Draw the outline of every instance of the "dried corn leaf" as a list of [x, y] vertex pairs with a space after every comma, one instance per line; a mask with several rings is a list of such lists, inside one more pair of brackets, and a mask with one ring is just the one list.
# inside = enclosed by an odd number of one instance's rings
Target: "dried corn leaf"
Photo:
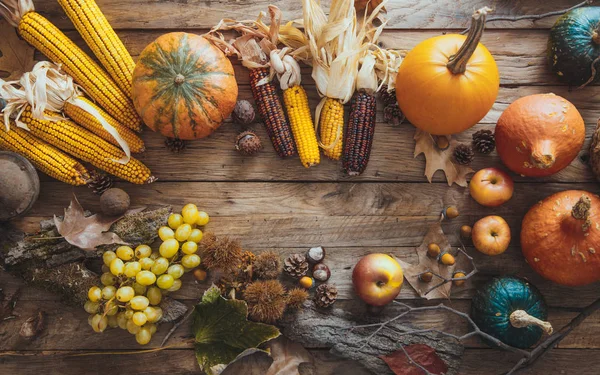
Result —
[[444, 150], [438, 148], [433, 138], [430, 134], [416, 128], [414, 139], [416, 141], [414, 155], [415, 158], [423, 152], [426, 162], [425, 175], [430, 183], [437, 170], [443, 170], [449, 186], [454, 183], [465, 188], [467, 184], [466, 176], [474, 172], [470, 167], [457, 164], [453, 161], [453, 152], [458, 143], [455, 139], [449, 138], [449, 147]]
[[7, 80], [16, 80], [24, 73], [31, 70], [34, 64], [34, 48], [23, 40], [19, 38], [14, 27], [9, 24], [6, 20], [0, 19], [0, 35], [3, 35], [0, 39], [0, 78]]

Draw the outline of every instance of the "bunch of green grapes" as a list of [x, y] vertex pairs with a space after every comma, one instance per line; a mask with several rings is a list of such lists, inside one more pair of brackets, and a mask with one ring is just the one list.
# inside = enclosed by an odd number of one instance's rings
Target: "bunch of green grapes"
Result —
[[210, 221], [207, 213], [199, 210], [195, 204], [188, 204], [182, 208], [181, 214], [173, 213], [168, 217], [168, 226], [159, 227], [158, 234], [162, 241], [157, 252], [147, 245], [141, 245], [133, 249], [128, 246], [120, 246], [114, 251], [106, 251], [103, 255], [103, 273], [100, 278], [101, 286], [92, 286], [88, 292], [88, 300], [83, 307], [90, 315], [88, 321], [95, 332], [103, 332], [107, 327], [124, 329], [135, 336], [140, 345], [148, 344], [157, 329], [156, 324], [162, 317], [162, 310], [159, 306], [161, 302], [163, 294], [180, 290], [182, 283], [180, 279], [184, 273], [198, 267], [202, 261], [197, 254], [198, 244], [202, 239], [204, 233], [196, 226], [204, 226]]

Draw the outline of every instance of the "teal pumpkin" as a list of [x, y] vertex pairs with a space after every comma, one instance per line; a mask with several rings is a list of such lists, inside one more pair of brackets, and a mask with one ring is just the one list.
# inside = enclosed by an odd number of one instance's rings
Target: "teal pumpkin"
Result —
[[[596, 69], [600, 69], [598, 62], [594, 62], [600, 55], [600, 7], [583, 7], [568, 12], [559, 18], [551, 29], [548, 45], [548, 61], [552, 71], [568, 84], [578, 86], [587, 82], [592, 75], [592, 64], [595, 64]], [[597, 80], [598, 73], [593, 80]]]
[[545, 331], [551, 334], [552, 328], [549, 323], [543, 321], [547, 318], [547, 307], [543, 297], [537, 288], [524, 279], [512, 277], [495, 278], [478, 290], [472, 300], [471, 313], [472, 319], [482, 331], [498, 339], [506, 344], [517, 348], [526, 349], [537, 343]]

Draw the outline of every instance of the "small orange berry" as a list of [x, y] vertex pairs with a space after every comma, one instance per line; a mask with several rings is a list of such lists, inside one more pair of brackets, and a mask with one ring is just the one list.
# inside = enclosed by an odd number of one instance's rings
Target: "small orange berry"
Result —
[[[458, 278], [465, 277], [466, 275], [465, 273], [461, 271], [458, 271], [453, 274], [453, 278]], [[453, 282], [455, 286], [459, 287], [464, 285], [466, 281], [467, 280], [454, 280]]]
[[433, 258], [437, 258], [441, 252], [441, 250], [438, 244], [434, 243], [430, 243], [428, 246], [427, 255]]
[[459, 216], [459, 213], [457, 208], [455, 207], [457, 206], [449, 206], [443, 211], [444, 217], [445, 217], [449, 219], [453, 219]]
[[433, 275], [431, 272], [427, 271], [422, 273], [418, 277], [420, 281], [427, 283], [431, 282], [432, 278], [433, 280]]
[[314, 284], [314, 279], [310, 278], [312, 277], [304, 276], [299, 281], [300, 286], [306, 289], [311, 289]]
[[460, 229], [460, 234], [462, 238], [466, 239], [470, 239], [472, 235], [472, 227], [467, 225], [463, 225]]
[[445, 253], [441, 256], [440, 261], [441, 263], [445, 265], [450, 266], [455, 264], [455, 258], [452, 254], [448, 253]]
[[207, 276], [207, 272], [204, 270], [200, 268], [196, 268], [193, 272], [193, 274], [196, 280], [198, 281], [202, 281], [206, 280]]

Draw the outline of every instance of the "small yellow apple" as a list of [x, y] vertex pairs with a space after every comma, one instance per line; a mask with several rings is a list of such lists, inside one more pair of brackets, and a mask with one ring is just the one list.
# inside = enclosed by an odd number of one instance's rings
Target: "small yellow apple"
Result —
[[383, 306], [391, 302], [400, 292], [403, 282], [403, 272], [399, 263], [389, 255], [380, 253], [375, 253], [363, 257], [356, 265], [353, 271], [352, 279], [355, 292], [363, 301], [370, 305], [377, 306]]

